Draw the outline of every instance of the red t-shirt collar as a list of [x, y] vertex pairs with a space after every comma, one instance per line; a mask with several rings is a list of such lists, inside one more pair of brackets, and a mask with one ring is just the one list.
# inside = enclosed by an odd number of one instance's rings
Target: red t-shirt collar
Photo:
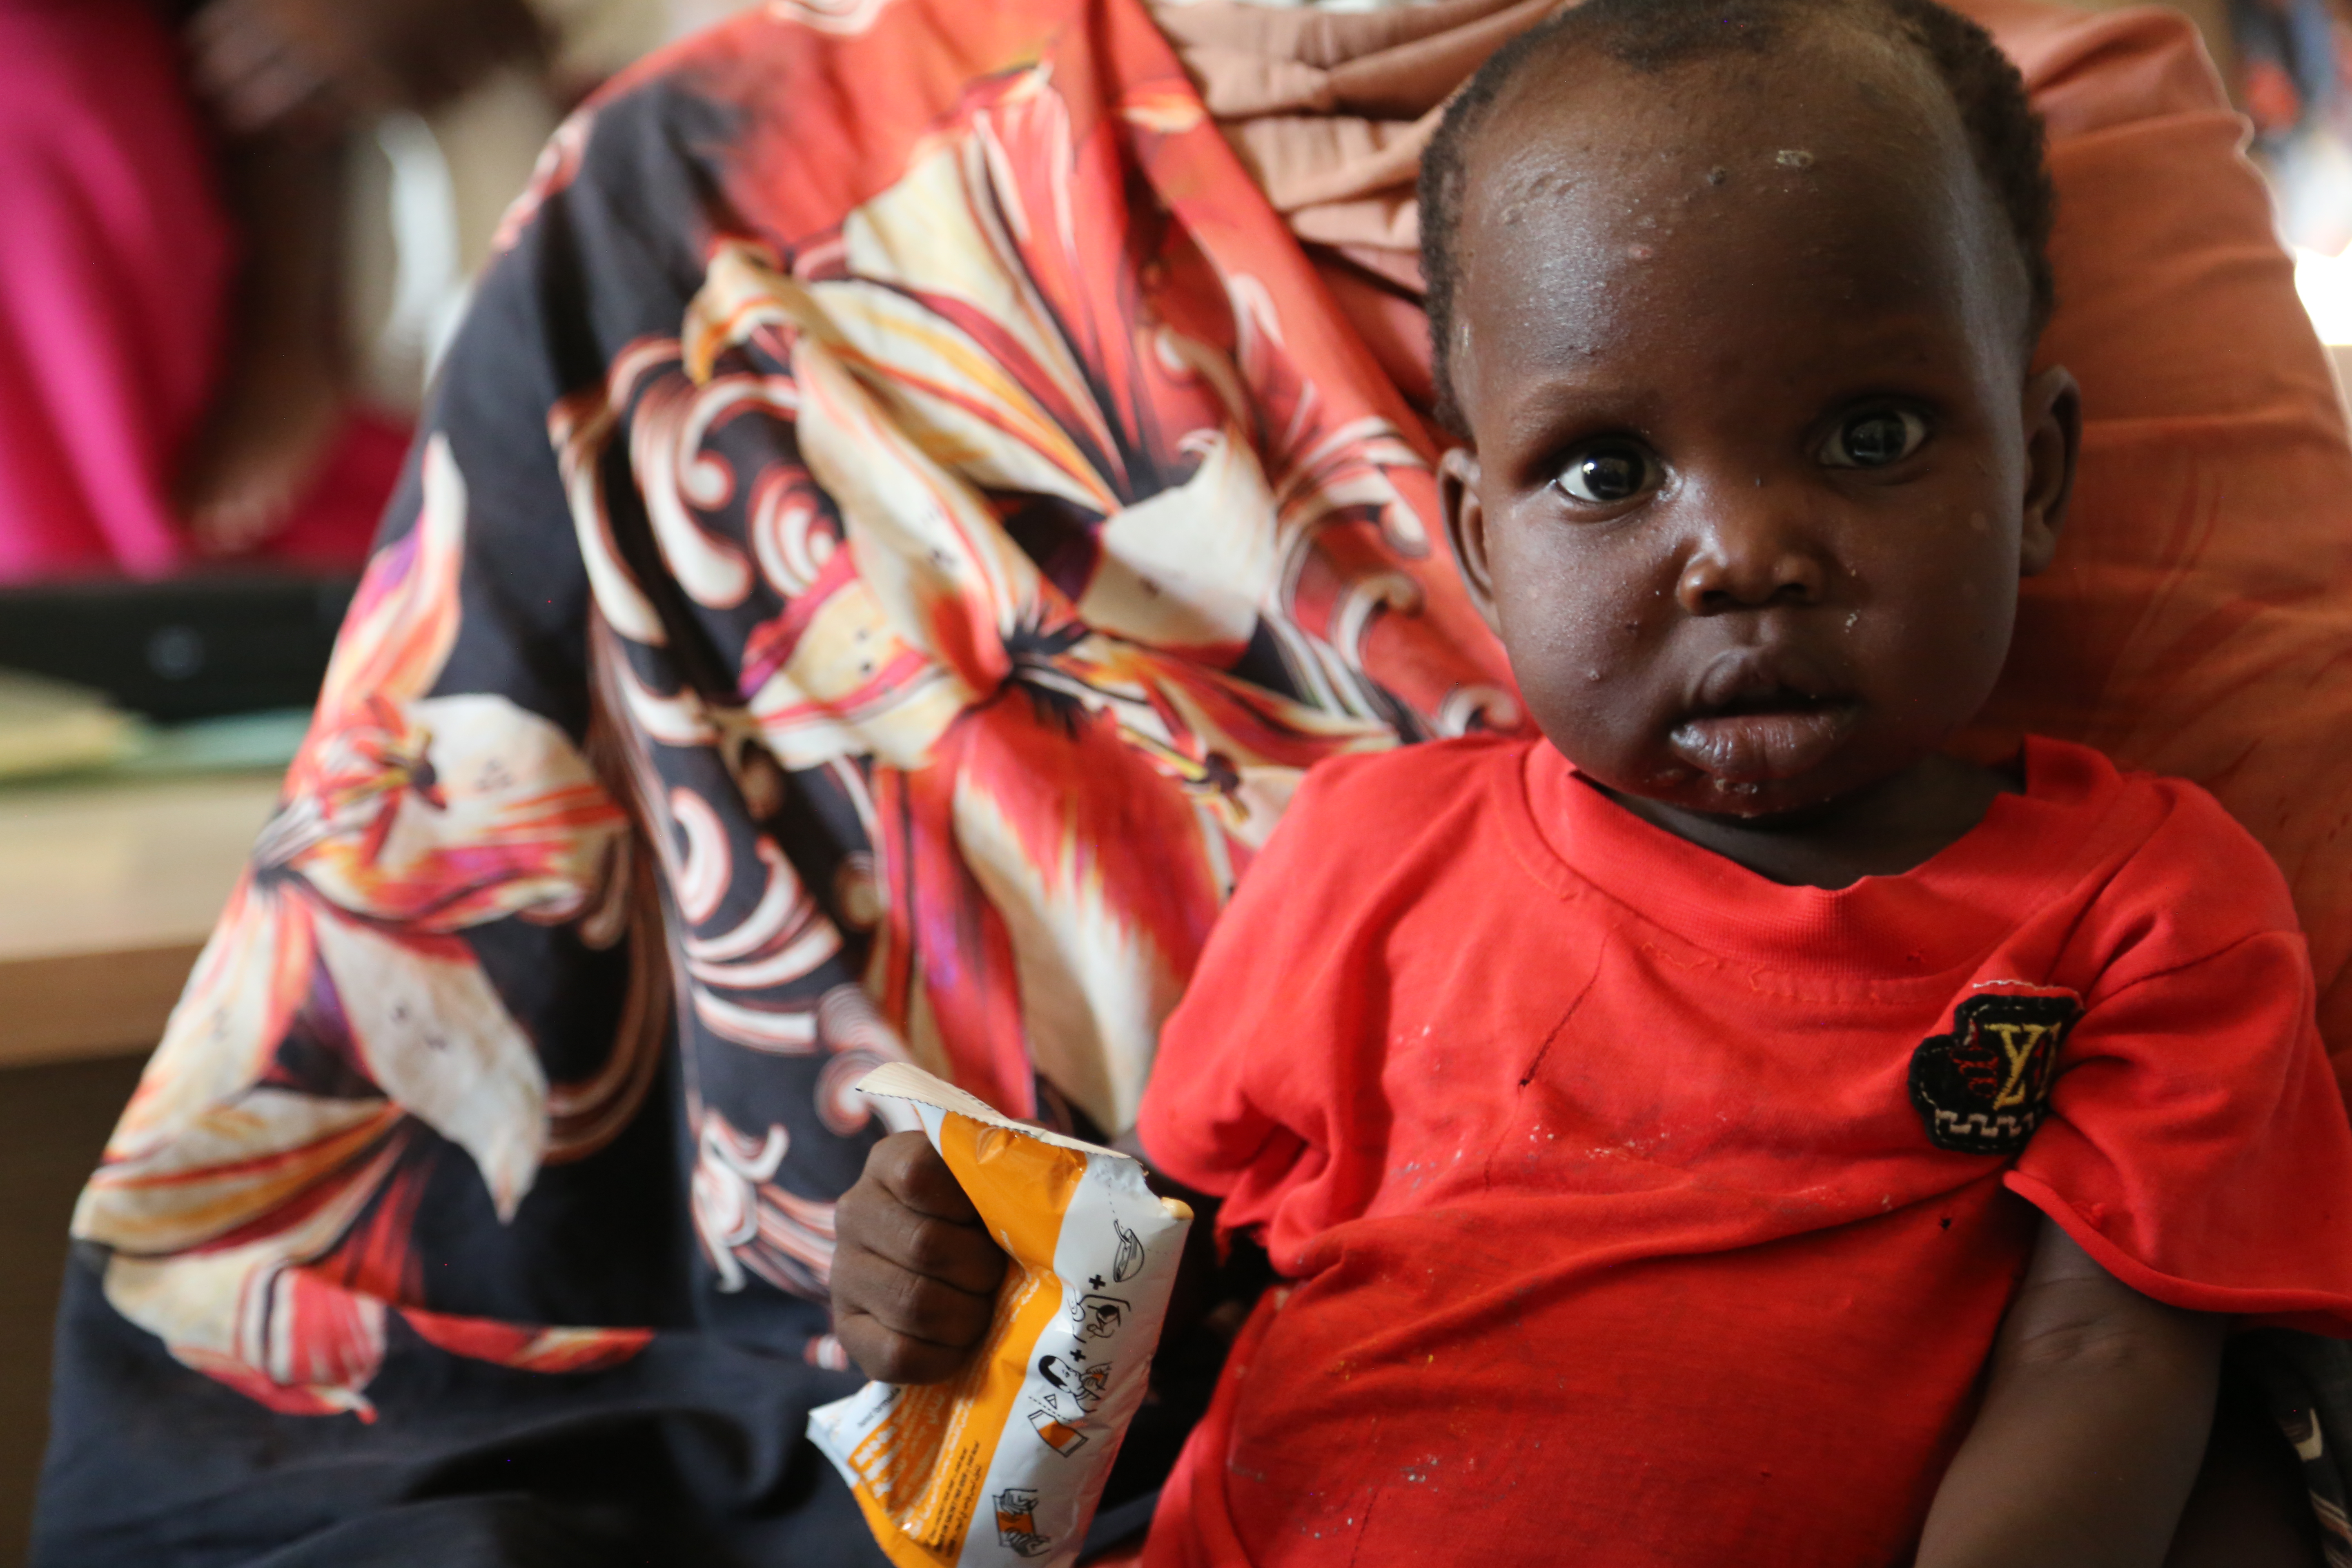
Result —
[[1521, 786], [1504, 812], [1532, 870], [1557, 887], [1562, 875], [1589, 885], [1634, 913], [1710, 952], [1787, 970], [1884, 977], [1929, 975], [1967, 963], [2014, 927], [2018, 915], [2072, 884], [2098, 856], [2101, 835], [2084, 836], [2079, 811], [2119, 792], [2122, 781], [2108, 760], [2086, 748], [2030, 737], [2023, 752], [2024, 793], [1999, 795], [1977, 826], [1916, 869], [1898, 876], [1869, 877], [1840, 890], [1781, 885], [1667, 832], [1619, 805], [1549, 744], [1530, 746], [1519, 772]]

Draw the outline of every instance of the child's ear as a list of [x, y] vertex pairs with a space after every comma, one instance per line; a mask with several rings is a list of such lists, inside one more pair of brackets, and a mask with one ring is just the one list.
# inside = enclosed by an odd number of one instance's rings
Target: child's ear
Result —
[[1445, 529], [1459, 572], [1473, 604], [1489, 628], [1500, 635], [1492, 590], [1486, 518], [1477, 490], [1481, 469], [1474, 449], [1458, 446], [1448, 448], [1441, 457], [1435, 474]]
[[2079, 452], [2081, 424], [2079, 388], [2070, 373], [2061, 366], [2052, 366], [2027, 379], [2022, 394], [2021, 417], [2025, 437], [2025, 480], [2021, 534], [2021, 575], [2032, 576], [2046, 569], [2053, 556], [2070, 495]]

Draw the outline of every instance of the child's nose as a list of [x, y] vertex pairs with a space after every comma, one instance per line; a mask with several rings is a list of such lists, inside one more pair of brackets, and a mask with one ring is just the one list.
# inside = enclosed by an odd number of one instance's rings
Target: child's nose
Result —
[[1710, 615], [1780, 604], [1809, 605], [1821, 601], [1829, 575], [1816, 541], [1760, 487], [1746, 505], [1717, 511], [1707, 519], [1685, 563], [1676, 588], [1678, 601], [1689, 615]]

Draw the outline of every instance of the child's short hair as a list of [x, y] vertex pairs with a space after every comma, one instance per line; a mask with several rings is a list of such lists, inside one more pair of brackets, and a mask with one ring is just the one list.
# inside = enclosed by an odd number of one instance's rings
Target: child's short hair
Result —
[[[1467, 153], [1504, 89], [1532, 63], [1582, 49], [1595, 51], [1639, 72], [1654, 72], [1680, 63], [1738, 52], [1765, 54], [1779, 46], [1791, 27], [1832, 11], [1820, 0], [1588, 0], [1547, 19], [1507, 44], [1482, 67], [1450, 106], [1423, 161], [1419, 184], [1422, 253], [1438, 419], [1451, 430], [1466, 435], [1452, 388], [1450, 359], [1455, 270], [1453, 243], [1461, 208]], [[2017, 69], [1981, 26], [1930, 0], [1839, 0], [1836, 8], [1913, 44], [1950, 91], [1979, 173], [2006, 218], [2026, 270], [2029, 289], [2029, 333], [2037, 338], [2054, 303], [2047, 251], [2055, 196], [2045, 162], [2045, 131]]]

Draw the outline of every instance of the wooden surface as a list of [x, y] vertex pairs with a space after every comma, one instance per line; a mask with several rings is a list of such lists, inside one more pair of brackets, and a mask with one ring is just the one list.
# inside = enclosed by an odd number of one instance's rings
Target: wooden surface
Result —
[[0, 789], [0, 1067], [150, 1050], [276, 798], [275, 774], [232, 774], [171, 780]]

